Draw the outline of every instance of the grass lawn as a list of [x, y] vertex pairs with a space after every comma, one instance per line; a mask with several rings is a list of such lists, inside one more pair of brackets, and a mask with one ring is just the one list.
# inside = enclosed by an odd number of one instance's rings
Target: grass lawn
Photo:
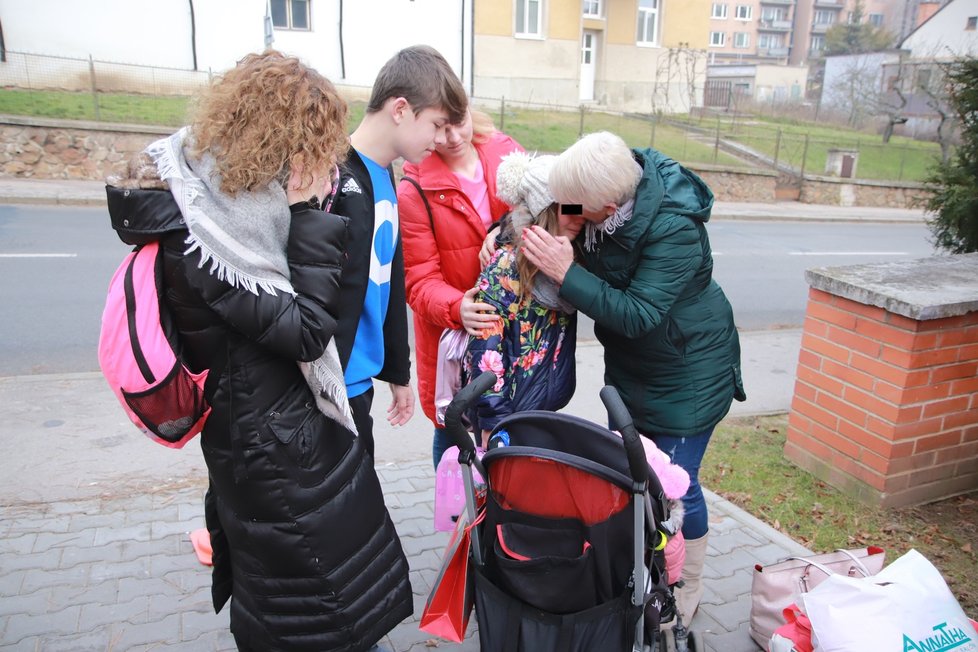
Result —
[[792, 464], [782, 456], [788, 417], [781, 416], [729, 420], [721, 423], [711, 441], [704, 459], [700, 476], [702, 484], [817, 553], [876, 544], [887, 550], [887, 562], [891, 562], [912, 548], [917, 549], [940, 570], [966, 613], [974, 618], [978, 614], [978, 492], [919, 507], [884, 509], [863, 505]]
[[[179, 126], [185, 123], [189, 97], [152, 96], [129, 94], [102, 94], [98, 95], [98, 117], [100, 121], [168, 126]], [[94, 98], [90, 93], [42, 92], [1, 89], [0, 94], [0, 113], [16, 115], [31, 115], [48, 118], [79, 120], [97, 120]]]
[[[778, 160], [800, 169], [803, 155], [805, 159], [805, 171], [809, 174], [824, 173], [828, 148], [848, 148], [860, 150], [857, 168], [858, 178], [919, 181], [926, 177], [930, 167], [941, 157], [938, 143], [919, 141], [900, 136], [893, 136], [888, 144], [883, 144], [881, 136], [837, 126], [798, 123], [793, 121], [758, 117], [747, 118], [740, 117], [715, 119], [693, 119], [690, 124], [715, 131], [719, 123], [721, 137], [745, 144], [773, 158], [776, 151]], [[806, 134], [808, 138], [807, 155], [804, 148]], [[780, 129], [781, 135], [779, 146], [777, 133]]]
[[[883, 145], [880, 137], [841, 128], [774, 120], [770, 118], [732, 119], [687, 118], [678, 120], [715, 132], [718, 125], [721, 137], [741, 142], [773, 158], [777, 149], [777, 158], [800, 169], [806, 132], [809, 138], [805, 164], [806, 173], [818, 174], [824, 171], [827, 150], [831, 147], [856, 148], [860, 150], [857, 173], [860, 178], [923, 180], [940, 151], [936, 143], [922, 142], [895, 136], [889, 145]], [[748, 163], [715, 149], [715, 135], [698, 135], [673, 124], [624, 115], [608, 114], [596, 111], [570, 112], [542, 109], [507, 108], [505, 116], [500, 117], [498, 108], [489, 110], [495, 121], [529, 151], [559, 152], [576, 141], [580, 133], [608, 130], [618, 134], [632, 147], [652, 147], [685, 164], [715, 164], [738, 167], [751, 167]], [[100, 93], [98, 97], [98, 117], [91, 93], [0, 89], [0, 113], [56, 118], [173, 126], [184, 125], [188, 119], [189, 98]], [[365, 106], [358, 102], [350, 105], [350, 130], [359, 124]], [[778, 145], [778, 129], [782, 135]]]
[[[634, 117], [586, 111], [583, 115], [583, 134], [605, 130], [610, 131], [622, 137], [630, 146], [640, 148], [652, 146], [682, 163], [714, 163], [731, 166], [748, 166], [739, 160], [723, 152], [716, 155], [712, 141], [697, 140], [686, 132], [670, 125]], [[501, 123], [504, 131], [518, 141], [529, 151], [549, 152], [556, 153], [565, 149], [577, 140], [582, 130], [582, 115], [578, 112], [570, 112], [524, 109], [508, 110], [502, 121], [498, 112], [489, 111], [498, 127]]]

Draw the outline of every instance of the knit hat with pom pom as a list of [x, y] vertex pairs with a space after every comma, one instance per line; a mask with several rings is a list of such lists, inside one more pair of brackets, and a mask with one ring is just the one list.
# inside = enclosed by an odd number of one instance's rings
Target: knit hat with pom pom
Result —
[[549, 190], [548, 183], [549, 174], [556, 157], [552, 155], [533, 156], [524, 152], [513, 152], [503, 158], [497, 170], [497, 193], [500, 198], [514, 208], [522, 204], [526, 206], [535, 219], [555, 201]]

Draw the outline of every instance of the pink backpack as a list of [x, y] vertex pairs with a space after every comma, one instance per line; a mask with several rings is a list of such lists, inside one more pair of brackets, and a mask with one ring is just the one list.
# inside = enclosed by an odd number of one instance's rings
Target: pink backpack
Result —
[[161, 300], [162, 252], [158, 242], [151, 242], [138, 247], [124, 259], [111, 280], [103, 314], [98, 353], [99, 363], [103, 374], [132, 422], [154, 441], [169, 448], [181, 448], [202, 430], [211, 410], [204, 397], [204, 385], [208, 372], [194, 374], [183, 365], [180, 359], [178, 342], [165, 305]]

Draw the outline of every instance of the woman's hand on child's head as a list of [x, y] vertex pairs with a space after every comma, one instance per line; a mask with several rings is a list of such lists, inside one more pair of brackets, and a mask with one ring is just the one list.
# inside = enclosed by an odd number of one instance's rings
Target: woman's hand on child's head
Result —
[[463, 295], [460, 306], [460, 319], [464, 328], [468, 334], [477, 337], [483, 337], [483, 329], [491, 329], [497, 325], [501, 318], [495, 311], [492, 305], [476, 301], [475, 298], [478, 288], [472, 288]]
[[487, 266], [496, 248], [496, 237], [499, 231], [499, 227], [497, 226], [491, 229], [487, 234], [479, 253], [480, 266], [484, 268]]

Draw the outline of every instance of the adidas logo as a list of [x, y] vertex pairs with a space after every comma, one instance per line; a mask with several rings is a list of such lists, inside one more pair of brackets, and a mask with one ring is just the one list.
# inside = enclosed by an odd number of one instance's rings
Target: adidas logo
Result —
[[341, 190], [344, 193], [351, 193], [362, 194], [362, 190], [361, 188], [354, 178], [349, 178], [344, 184]]

